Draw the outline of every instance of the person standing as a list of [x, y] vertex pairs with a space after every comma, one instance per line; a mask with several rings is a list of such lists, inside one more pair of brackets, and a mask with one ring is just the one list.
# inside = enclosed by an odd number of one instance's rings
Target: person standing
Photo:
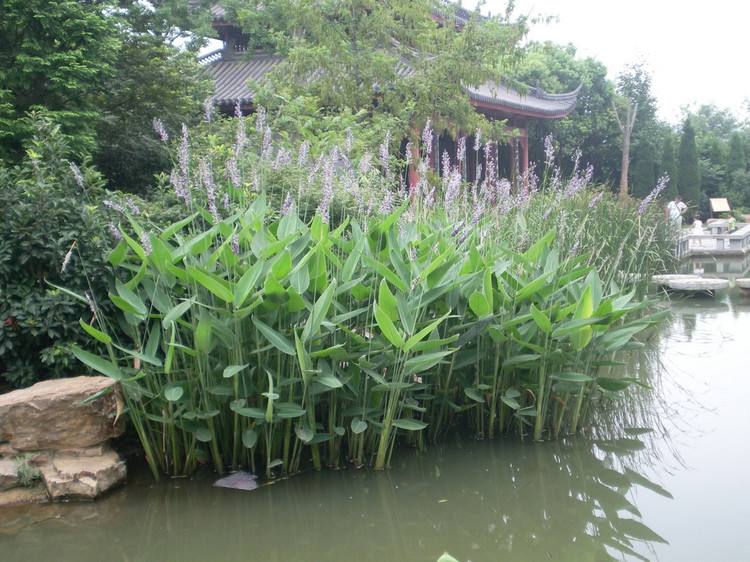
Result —
[[682, 200], [680, 195], [676, 195], [674, 199], [668, 203], [666, 210], [667, 216], [674, 228], [679, 232], [682, 226], [682, 218], [687, 209], [687, 205]]

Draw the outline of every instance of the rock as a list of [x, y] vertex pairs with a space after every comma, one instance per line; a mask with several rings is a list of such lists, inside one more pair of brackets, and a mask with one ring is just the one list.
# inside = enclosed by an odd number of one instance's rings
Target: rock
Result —
[[10, 489], [18, 485], [17, 467], [15, 462], [9, 459], [1, 460], [0, 458], [0, 491]]
[[126, 464], [115, 451], [109, 450], [99, 456], [90, 457], [67, 453], [56, 453], [52, 462], [41, 468], [42, 476], [48, 495], [52, 500], [71, 499], [94, 499], [124, 481], [126, 477]]
[[[106, 377], [79, 377], [44, 381], [27, 388], [0, 395], [0, 441], [8, 441], [11, 448], [17, 451], [42, 451], [86, 448], [101, 444], [122, 433], [122, 425], [114, 423], [121, 399], [114, 381]], [[87, 404], [81, 403], [95, 394], [107, 390], [112, 390]]]
[[45, 487], [41, 485], [28, 488], [21, 488], [19, 487], [3, 491], [0, 491], [0, 507], [36, 503], [42, 503], [50, 501]]

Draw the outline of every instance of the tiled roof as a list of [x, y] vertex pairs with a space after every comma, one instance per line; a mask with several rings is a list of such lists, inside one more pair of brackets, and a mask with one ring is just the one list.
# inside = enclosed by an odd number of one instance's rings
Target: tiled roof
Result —
[[[483, 84], [482, 86], [465, 88], [472, 101], [478, 107], [490, 110], [521, 113], [528, 116], [553, 119], [564, 117], [575, 107], [580, 87], [572, 92], [561, 94], [549, 94], [538, 88], [528, 88], [527, 92], [523, 93], [500, 82]], [[233, 105], [238, 102], [247, 103], [252, 102], [253, 94], [247, 82], [259, 81], [282, 61], [282, 57], [269, 54], [257, 54], [248, 58], [235, 55], [229, 58], [224, 58], [207, 63], [207, 70], [215, 82], [215, 93], [211, 98], [214, 103], [221, 105]], [[397, 66], [397, 74], [402, 77], [414, 75], [414, 70], [406, 63], [402, 61]]]
[[261, 80], [265, 75], [283, 60], [280, 56], [268, 54], [259, 54], [249, 58], [234, 57], [229, 59], [223, 59], [207, 64], [207, 70], [213, 79], [215, 84], [214, 93], [210, 98], [216, 105], [233, 105], [237, 103], [248, 103], [252, 101], [253, 93], [249, 86], [248, 82]]

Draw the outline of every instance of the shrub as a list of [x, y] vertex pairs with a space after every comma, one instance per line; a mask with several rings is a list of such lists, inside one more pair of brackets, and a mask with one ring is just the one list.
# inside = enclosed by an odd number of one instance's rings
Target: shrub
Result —
[[91, 315], [88, 305], [56, 290], [46, 283], [63, 284], [82, 295], [88, 293], [99, 299], [103, 297], [112, 274], [104, 259], [111, 244], [96, 205], [102, 191], [102, 179], [86, 164], [80, 170], [67, 160], [67, 146], [56, 125], [40, 117], [32, 122], [37, 133], [26, 151], [26, 158], [18, 167], [0, 170], [0, 377], [13, 386], [29, 385], [39, 378], [64, 376], [80, 369], [67, 348], [71, 342], [85, 343], [77, 324], [80, 317]]

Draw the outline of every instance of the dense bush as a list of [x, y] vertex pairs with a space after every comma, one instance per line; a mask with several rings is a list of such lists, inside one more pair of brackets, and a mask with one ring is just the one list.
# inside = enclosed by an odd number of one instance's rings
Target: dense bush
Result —
[[94, 299], [104, 296], [112, 274], [105, 261], [106, 252], [112, 246], [96, 205], [103, 191], [101, 177], [89, 167], [77, 168], [67, 160], [68, 149], [57, 126], [44, 119], [33, 120], [36, 135], [26, 150], [26, 157], [18, 167], [0, 170], [0, 377], [13, 386], [27, 385], [41, 378], [61, 376], [82, 370], [67, 349], [71, 341], [83, 342], [77, 320], [92, 316], [88, 305], [50, 286], [47, 282], [69, 287], [82, 295], [93, 292]]

